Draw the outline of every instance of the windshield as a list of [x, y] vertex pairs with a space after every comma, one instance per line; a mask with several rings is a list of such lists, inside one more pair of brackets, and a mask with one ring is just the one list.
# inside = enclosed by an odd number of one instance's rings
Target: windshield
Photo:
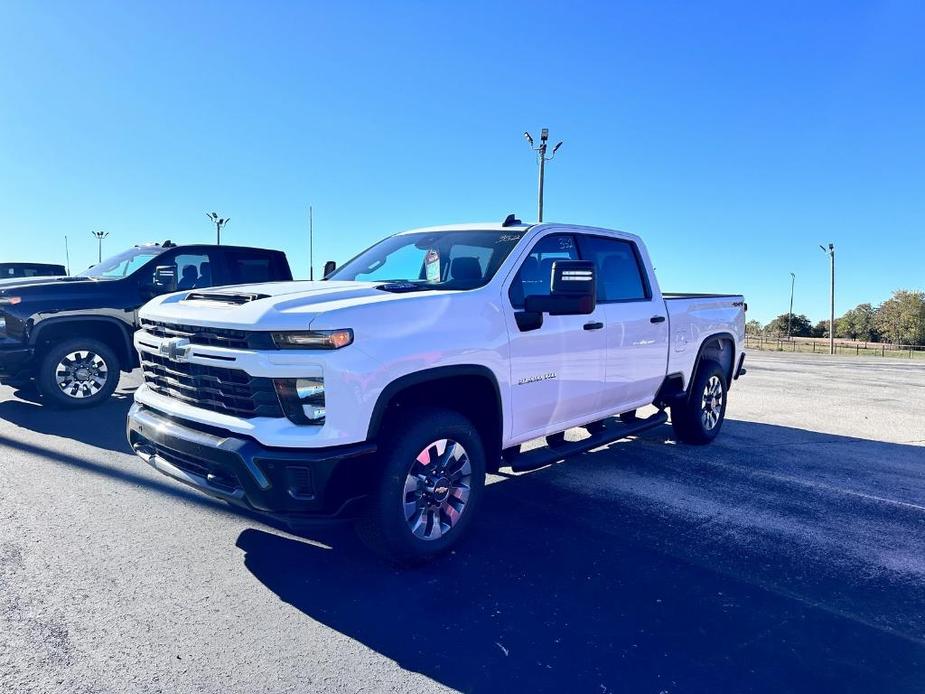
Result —
[[125, 277], [129, 275], [149, 261], [162, 253], [164, 248], [147, 246], [131, 248], [117, 255], [103, 261], [78, 274], [78, 276], [102, 279], [113, 279]]
[[413, 283], [422, 289], [465, 290], [483, 286], [493, 277], [498, 268], [527, 231], [519, 229], [498, 231], [486, 230], [408, 233], [392, 236], [371, 247], [333, 272], [327, 279], [334, 280]]

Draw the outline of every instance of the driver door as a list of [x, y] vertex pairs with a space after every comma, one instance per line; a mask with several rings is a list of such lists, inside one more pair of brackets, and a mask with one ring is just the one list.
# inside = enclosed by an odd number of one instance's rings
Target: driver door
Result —
[[575, 235], [558, 233], [539, 238], [523, 261], [510, 286], [508, 310], [506, 318], [510, 340], [512, 435], [522, 440], [559, 431], [578, 421], [584, 421], [602, 408], [602, 387], [605, 377], [605, 342], [603, 308], [598, 308], [589, 315], [544, 316], [543, 325], [536, 330], [522, 331], [516, 321], [514, 313], [523, 310], [525, 296], [549, 294], [553, 261], [581, 259]]

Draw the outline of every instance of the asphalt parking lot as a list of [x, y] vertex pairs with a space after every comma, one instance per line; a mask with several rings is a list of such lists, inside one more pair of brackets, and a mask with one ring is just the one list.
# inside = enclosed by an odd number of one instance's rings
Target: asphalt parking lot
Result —
[[448, 559], [410, 573], [384, 565], [367, 553], [348, 528], [333, 527], [300, 537], [238, 512], [158, 475], [128, 452], [122, 428], [135, 380], [126, 377], [114, 401], [81, 415], [51, 411], [0, 388], [0, 691], [96, 692], [289, 691], [509, 691], [640, 692], [925, 691], [925, 363], [752, 353], [748, 374], [733, 388], [724, 431], [715, 444], [703, 448], [675, 445], [668, 426], [533, 473], [493, 479], [471, 538]]

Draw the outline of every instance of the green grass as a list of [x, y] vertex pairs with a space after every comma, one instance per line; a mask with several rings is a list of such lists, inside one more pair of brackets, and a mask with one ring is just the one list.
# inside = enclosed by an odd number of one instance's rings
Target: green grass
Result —
[[[891, 345], [871, 343], [867, 345], [843, 344], [836, 343], [836, 356], [869, 356], [914, 359], [925, 359], [925, 348], [919, 347], [914, 349], [910, 352], [908, 348], [900, 350], [891, 349]], [[762, 351], [804, 353], [829, 354], [829, 342], [809, 342], [768, 339], [759, 340], [758, 338], [749, 336], [746, 340], [746, 349]]]

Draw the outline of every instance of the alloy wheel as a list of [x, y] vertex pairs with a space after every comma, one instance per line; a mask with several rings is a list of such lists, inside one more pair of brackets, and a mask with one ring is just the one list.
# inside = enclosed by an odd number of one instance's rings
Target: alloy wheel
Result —
[[715, 428], [719, 422], [722, 411], [724, 397], [723, 386], [719, 377], [715, 375], [710, 377], [705, 386], [702, 398], [701, 411], [701, 420], [705, 429], [709, 431]]
[[64, 356], [55, 368], [55, 380], [58, 386], [66, 396], [76, 399], [85, 399], [97, 394], [103, 389], [109, 377], [108, 367], [103, 359], [94, 352], [87, 350], [77, 350]]
[[413, 535], [419, 539], [430, 541], [440, 539], [458, 523], [468, 504], [471, 488], [472, 466], [465, 448], [458, 442], [451, 439], [440, 439], [429, 444], [418, 454], [411, 466], [404, 485], [403, 505], [404, 517]]

